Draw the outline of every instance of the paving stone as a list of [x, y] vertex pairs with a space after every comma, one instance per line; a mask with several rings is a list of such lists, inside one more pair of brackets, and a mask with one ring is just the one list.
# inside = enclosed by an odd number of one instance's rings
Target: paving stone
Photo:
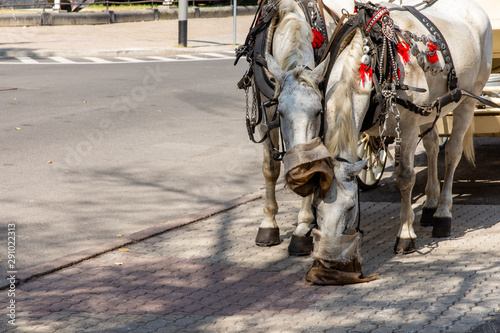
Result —
[[[381, 278], [370, 283], [345, 286], [310, 287], [304, 283], [304, 277], [312, 262], [310, 257], [291, 257], [287, 255], [288, 238], [280, 245], [270, 248], [261, 248], [254, 245], [254, 238], [262, 210], [262, 202], [258, 202], [158, 236], [129, 247], [130, 253], [111, 252], [66, 269], [48, 278], [39, 278], [19, 286], [19, 304], [37, 325], [34, 329], [65, 327], [77, 330], [120, 332], [175, 332], [174, 328], [182, 332], [272, 332], [281, 330], [285, 332], [425, 332], [427, 328], [453, 332], [453, 328], [466, 332], [483, 323], [483, 319], [493, 316], [500, 305], [500, 268], [495, 265], [496, 251], [482, 249], [479, 245], [488, 239], [489, 248], [498, 248], [500, 240], [474, 228], [467, 220], [471, 217], [470, 207], [455, 205], [456, 220], [465, 215], [460, 237], [443, 240], [431, 239], [429, 230], [422, 228], [419, 252], [408, 256], [394, 256], [391, 249], [398, 223], [380, 225], [379, 221], [388, 221], [399, 213], [399, 204], [385, 203], [362, 203], [362, 209], [369, 211], [369, 215], [363, 214], [365, 235], [362, 249], [365, 259], [363, 271], [382, 273]], [[285, 200], [278, 216], [282, 235], [289, 235], [293, 231], [299, 200], [280, 193]], [[490, 225], [496, 227], [500, 209], [488, 205], [482, 209], [492, 218]], [[125, 263], [117, 267], [116, 262]]]

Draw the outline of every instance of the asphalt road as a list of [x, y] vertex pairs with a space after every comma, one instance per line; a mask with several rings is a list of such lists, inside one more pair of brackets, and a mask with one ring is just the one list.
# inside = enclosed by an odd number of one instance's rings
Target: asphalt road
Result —
[[260, 169], [261, 147], [248, 141], [244, 121], [244, 93], [235, 86], [246, 68], [243, 62], [234, 68], [231, 60], [209, 60], [130, 64], [58, 65], [3, 65], [0, 74], [0, 86], [17, 89], [0, 91], [3, 103], [0, 113], [0, 219], [1, 234], [0, 245], [1, 273], [5, 275], [7, 223], [15, 223], [17, 231], [17, 268], [24, 269], [81, 250], [89, 248], [177, 217], [186, 215], [260, 189], [263, 183]]

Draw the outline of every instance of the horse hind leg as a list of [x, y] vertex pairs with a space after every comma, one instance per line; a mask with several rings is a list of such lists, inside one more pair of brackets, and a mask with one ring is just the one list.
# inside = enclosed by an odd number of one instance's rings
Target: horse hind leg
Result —
[[[259, 246], [272, 246], [280, 244], [279, 228], [275, 218], [278, 211], [278, 206], [275, 193], [276, 184], [280, 173], [280, 162], [273, 159], [271, 155], [271, 148], [269, 142], [265, 140], [264, 147], [264, 151], [262, 169], [265, 181], [265, 191], [264, 218], [259, 227], [255, 242]], [[276, 129], [271, 132], [271, 140], [277, 144], [279, 137], [279, 133]]]
[[453, 129], [449, 140], [446, 145], [445, 164], [445, 174], [443, 186], [439, 199], [436, 212], [433, 218], [433, 229], [432, 233], [433, 237], [448, 237], [451, 233], [452, 216], [451, 212], [452, 206], [452, 188], [455, 171], [460, 161], [464, 147], [464, 141], [466, 144], [466, 157], [473, 161], [473, 129], [472, 122], [475, 104], [475, 100], [467, 99], [455, 109], [453, 115]]
[[426, 187], [425, 188], [426, 199], [423, 205], [420, 223], [423, 226], [433, 226], [433, 216], [437, 209], [438, 200], [440, 192], [440, 188], [438, 176], [438, 166], [439, 142], [439, 138], [437, 130], [435, 126], [433, 126], [432, 130], [422, 138], [424, 147], [427, 153], [428, 166], [427, 171], [428, 171]]
[[313, 195], [311, 195], [302, 199], [301, 208], [299, 212], [298, 219], [298, 225], [295, 231], [293, 232], [288, 249], [289, 254], [295, 256], [301, 256], [308, 255], [312, 252], [313, 248], [313, 238], [310, 234], [310, 224], [315, 221], [315, 215], [312, 208], [312, 201]]

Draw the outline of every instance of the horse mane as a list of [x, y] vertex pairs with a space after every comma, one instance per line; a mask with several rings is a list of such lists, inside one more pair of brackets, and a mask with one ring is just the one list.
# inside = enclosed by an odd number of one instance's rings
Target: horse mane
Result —
[[358, 135], [356, 132], [352, 107], [352, 95], [353, 91], [362, 91], [363, 89], [360, 84], [361, 80], [359, 69], [361, 64], [361, 58], [363, 55], [363, 39], [360, 31], [358, 28], [352, 40], [345, 50], [348, 52], [344, 59], [340, 81], [334, 86], [333, 91], [327, 102], [327, 107], [326, 120], [328, 124], [328, 131], [325, 138], [326, 145], [329, 151], [332, 156], [340, 156], [341, 154], [352, 162], [356, 161], [356, 154]]
[[300, 9], [295, 0], [281, 0], [279, 4], [279, 21], [275, 31], [282, 33], [286, 33], [288, 38], [286, 43], [280, 47], [283, 57], [277, 61], [281, 69], [286, 72], [304, 64], [305, 60], [304, 55], [308, 52], [312, 53], [313, 51], [311, 43], [313, 38], [311, 28], [308, 22], [300, 14]]

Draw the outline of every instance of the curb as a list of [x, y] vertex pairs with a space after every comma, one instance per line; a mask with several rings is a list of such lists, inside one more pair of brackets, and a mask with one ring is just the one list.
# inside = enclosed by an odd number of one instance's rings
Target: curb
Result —
[[[80, 13], [50, 12], [45, 12], [33, 14], [16, 14], [0, 15], [0, 27], [46, 26], [67, 25], [91, 25], [147, 21], [168, 20], [178, 19], [178, 9], [147, 9], [138, 11], [106, 11], [93, 13], [89, 12]], [[226, 17], [234, 15], [231, 5], [224, 7], [206, 8], [192, 7], [188, 9], [188, 18], [209, 18]], [[239, 6], [237, 9], [237, 15], [254, 15], [258, 6]]]
[[[62, 269], [128, 245], [133, 244], [172, 230], [197, 222], [227, 211], [239, 206], [259, 199], [263, 197], [263, 192], [260, 191], [251, 193], [226, 202], [180, 218], [168, 221], [162, 224], [147, 228], [118, 239], [93, 248], [81, 251], [29, 268], [23, 270], [16, 275], [16, 284], [20, 283], [24, 283], [34, 278], [46, 275]], [[10, 282], [6, 280], [0, 283], [0, 290], [6, 289], [10, 286]]]

